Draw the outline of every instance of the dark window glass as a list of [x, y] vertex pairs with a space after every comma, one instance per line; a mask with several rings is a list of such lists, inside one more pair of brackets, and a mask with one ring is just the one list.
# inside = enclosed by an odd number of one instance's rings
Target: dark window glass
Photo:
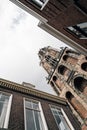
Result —
[[79, 37], [77, 38], [83, 39], [87, 39], [87, 22], [79, 24], [72, 26], [68, 27], [68, 31], [69, 30], [75, 34], [77, 36]]
[[35, 130], [35, 125], [33, 117], [33, 111], [31, 110], [26, 109], [26, 129], [29, 130]]

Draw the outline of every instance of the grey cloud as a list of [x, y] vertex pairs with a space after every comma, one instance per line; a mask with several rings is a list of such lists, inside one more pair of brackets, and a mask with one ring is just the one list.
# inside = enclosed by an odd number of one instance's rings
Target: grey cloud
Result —
[[26, 19], [26, 14], [23, 12], [18, 11], [16, 17], [15, 16], [12, 20], [11, 28], [13, 28], [17, 27], [17, 24], [18, 26], [21, 22], [22, 21]]

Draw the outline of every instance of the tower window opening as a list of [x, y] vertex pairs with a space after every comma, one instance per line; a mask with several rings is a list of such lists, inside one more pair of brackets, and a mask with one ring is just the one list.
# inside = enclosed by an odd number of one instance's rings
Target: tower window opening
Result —
[[66, 97], [69, 101], [73, 96], [72, 93], [68, 91], [67, 93], [66, 91]]
[[68, 63], [75, 64], [77, 63], [77, 59], [76, 59], [75, 55], [71, 55], [67, 56], [69, 55], [64, 55], [63, 58], [64, 61]]
[[65, 61], [68, 59], [68, 55], [64, 55], [63, 58], [64, 62]]
[[87, 87], [87, 80], [82, 77], [78, 77], [74, 79], [74, 84], [75, 88], [82, 92], [83, 92], [85, 87]]
[[86, 62], [82, 64], [81, 67], [84, 71], [87, 71], [87, 62]]
[[53, 76], [53, 81], [56, 82], [57, 78], [56, 76]]
[[79, 55], [79, 53], [75, 51], [71, 50], [68, 50], [67, 49], [66, 54], [73, 56]]
[[66, 52], [67, 54], [72, 53], [78, 54], [78, 53], [72, 50], [67, 50]]
[[63, 76], [67, 70], [67, 68], [65, 66], [61, 65], [58, 67], [58, 73], [62, 74]]

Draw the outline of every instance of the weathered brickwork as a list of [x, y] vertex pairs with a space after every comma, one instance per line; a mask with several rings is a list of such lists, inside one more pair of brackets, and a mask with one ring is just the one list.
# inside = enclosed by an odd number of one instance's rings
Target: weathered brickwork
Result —
[[[41, 61], [42, 67], [43, 65], [43, 63], [49, 64], [51, 69], [50, 73], [48, 75], [48, 82], [54, 89], [57, 93], [59, 97], [61, 97], [66, 98], [73, 112], [76, 116], [79, 121], [80, 121], [82, 126], [82, 130], [85, 129], [87, 129], [87, 126], [86, 126], [84, 121], [87, 119], [87, 58], [85, 56], [78, 53], [68, 48], [65, 48], [60, 51], [60, 54], [58, 50], [58, 57], [54, 57], [54, 59], [52, 59], [52, 56], [48, 53], [51, 47], [47, 47], [48, 51], [46, 50], [43, 55], [44, 55]], [[45, 60], [45, 56], [46, 58], [48, 54], [50, 58], [48, 61]], [[38, 54], [40, 58], [41, 56], [41, 52], [44, 51], [40, 49], [39, 53]], [[53, 50], [54, 50], [56, 51], [57, 50], [53, 48]], [[47, 62], [49, 61], [50, 59], [50, 62]], [[47, 69], [45, 68], [44, 68], [45, 70]]]

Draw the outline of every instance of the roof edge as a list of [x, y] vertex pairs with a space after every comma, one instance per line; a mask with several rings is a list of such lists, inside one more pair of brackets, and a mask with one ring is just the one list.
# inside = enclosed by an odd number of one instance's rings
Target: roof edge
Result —
[[51, 26], [47, 23], [45, 23], [41, 21], [39, 21], [38, 26], [42, 29], [44, 30], [50, 34], [63, 42], [76, 50], [84, 55], [87, 55], [87, 50], [85, 48], [78, 44], [74, 41], [60, 32]]
[[68, 102], [64, 99], [54, 95], [46, 93], [47, 92], [43, 92], [41, 91], [30, 87], [26, 87], [20, 84], [13, 82], [3, 79], [0, 78], [0, 86], [11, 89], [15, 91], [18, 91], [23, 93], [30, 94], [34, 96], [39, 97], [45, 99], [46, 99], [59, 103], [66, 105], [67, 103]]

